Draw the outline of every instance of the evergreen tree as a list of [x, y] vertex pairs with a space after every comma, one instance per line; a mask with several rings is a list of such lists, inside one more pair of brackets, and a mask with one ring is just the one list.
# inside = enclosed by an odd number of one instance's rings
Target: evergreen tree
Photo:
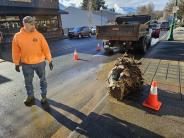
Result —
[[84, 10], [88, 10], [88, 6], [89, 0], [83, 0], [82, 5], [82, 9]]
[[104, 0], [83, 0], [82, 5], [82, 9], [87, 10], [98, 10], [99, 12], [101, 6], [103, 9], [107, 9], [107, 5], [106, 7], [105, 2]]
[[95, 10], [99, 11], [102, 6], [103, 9], [107, 9], [107, 7], [105, 5], [105, 1], [103, 0], [93, 0], [93, 10]]

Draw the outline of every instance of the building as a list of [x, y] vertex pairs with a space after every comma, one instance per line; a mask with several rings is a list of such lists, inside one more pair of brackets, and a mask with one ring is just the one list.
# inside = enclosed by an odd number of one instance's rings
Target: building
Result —
[[67, 12], [68, 12], [68, 14], [62, 15], [62, 25], [65, 30], [66, 30], [65, 32], [67, 33], [67, 29], [70, 28], [86, 26], [92, 27], [96, 27], [96, 25], [102, 25], [100, 24], [105, 25], [107, 22], [107, 17], [106, 19], [103, 15], [102, 17], [99, 15], [94, 14], [91, 12], [84, 10], [82, 10], [78, 8], [73, 7], [69, 7], [64, 10]]
[[26, 15], [32, 16], [35, 18], [36, 22], [36, 26], [37, 30], [44, 34], [46, 38], [61, 37], [63, 36], [63, 32], [61, 20], [60, 16], [61, 14], [65, 14], [65, 12], [59, 9], [59, 0], [0, 0], [0, 30], [3, 34], [4, 40], [5, 43], [11, 42], [12, 38], [13, 37], [15, 33], [19, 31], [22, 25], [22, 21], [23, 17], [28, 16]]
[[111, 23], [113, 24], [115, 21], [116, 17], [121, 16], [123, 15], [119, 13], [118, 13], [105, 9], [101, 10], [103, 11], [93, 11], [93, 14], [100, 16], [101, 16], [101, 15], [107, 19], [107, 22], [108, 24]]

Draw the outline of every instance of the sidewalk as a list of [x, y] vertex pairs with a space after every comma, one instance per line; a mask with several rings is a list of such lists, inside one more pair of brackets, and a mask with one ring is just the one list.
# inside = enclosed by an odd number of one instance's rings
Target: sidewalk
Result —
[[[170, 42], [166, 41], [162, 41], [156, 46], [152, 48], [145, 57], [141, 59], [143, 64], [141, 67], [141, 69], [144, 75], [145, 82], [143, 91], [143, 95], [139, 101], [128, 101], [120, 102], [113, 98], [109, 96], [104, 97], [104, 98], [96, 109], [88, 116], [86, 120], [82, 122], [80, 126], [73, 131], [69, 137], [74, 138], [86, 137], [95, 138], [110, 138], [114, 137], [121, 138], [123, 137], [128, 138], [135, 138], [139, 137], [144, 138], [157, 138], [161, 137], [174, 138], [180, 138], [184, 137], [184, 71], [184, 44], [183, 40], [178, 40], [181, 38], [181, 34], [177, 36], [178, 32], [176, 32], [175, 39], [177, 41]], [[150, 89], [150, 83], [155, 79], [158, 83], [158, 95], [159, 99], [162, 103], [161, 109], [157, 112], [142, 106], [142, 103], [149, 93]]]

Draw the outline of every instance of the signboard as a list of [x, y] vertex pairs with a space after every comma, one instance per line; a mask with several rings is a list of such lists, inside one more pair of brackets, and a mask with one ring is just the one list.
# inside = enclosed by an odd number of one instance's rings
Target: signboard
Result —
[[8, 1], [19, 2], [28, 2], [29, 3], [33, 1], [31, 0], [10, 0]]

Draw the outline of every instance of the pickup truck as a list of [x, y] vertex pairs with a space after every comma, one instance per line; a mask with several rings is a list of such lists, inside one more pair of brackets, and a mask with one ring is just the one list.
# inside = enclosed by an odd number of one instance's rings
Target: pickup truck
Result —
[[117, 17], [114, 25], [110, 25], [98, 26], [96, 28], [96, 35], [97, 39], [99, 39], [103, 40], [103, 45], [105, 52], [109, 54], [109, 53], [113, 52], [113, 48], [118, 47], [122, 52], [132, 49], [136, 50], [142, 53], [145, 53], [150, 46], [151, 44], [151, 35], [149, 31], [149, 24], [151, 17], [147, 15], [135, 15], [131, 16], [123, 16]]

